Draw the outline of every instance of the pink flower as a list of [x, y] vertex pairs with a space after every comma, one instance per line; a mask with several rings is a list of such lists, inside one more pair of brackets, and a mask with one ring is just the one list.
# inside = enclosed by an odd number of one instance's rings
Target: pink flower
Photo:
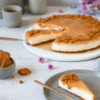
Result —
[[81, 9], [83, 13], [87, 14], [96, 12], [100, 12], [100, 0], [77, 0], [81, 5]]
[[89, 0], [76, 0], [80, 3], [84, 3], [85, 4], [89, 2]]
[[49, 63], [48, 68], [51, 70], [55, 69], [54, 68], [54, 66], [50, 64]]
[[92, 5], [93, 7], [97, 7], [99, 2], [100, 1], [93, 1]]
[[40, 57], [39, 60], [40, 63], [44, 63], [44, 61], [45, 61], [43, 57]]
[[59, 13], [63, 13], [63, 10], [61, 9], [60, 8]]

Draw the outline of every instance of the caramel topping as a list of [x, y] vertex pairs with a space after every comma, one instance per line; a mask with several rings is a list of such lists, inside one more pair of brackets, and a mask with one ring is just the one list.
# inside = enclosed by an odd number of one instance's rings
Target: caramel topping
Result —
[[72, 83], [73, 83], [80, 80], [76, 74], [77, 73], [73, 72], [71, 73], [70, 73], [66, 75], [61, 76], [59, 79], [64, 85], [67, 84], [69, 89], [73, 88], [72, 87]]
[[[97, 19], [90, 16], [80, 15], [54, 15], [50, 17], [49, 17], [42, 19], [44, 18], [40, 18], [40, 19], [36, 21], [36, 23], [40, 23], [43, 24], [41, 23], [46, 24], [53, 24], [58, 25], [56, 24], [63, 26], [69, 25], [68, 26], [74, 22], [78, 21], [79, 22], [81, 23], [82, 20], [82, 23], [86, 23], [85, 22], [97, 25], [100, 25], [100, 21], [99, 24]], [[79, 27], [79, 26], [78, 25], [78, 27]]]
[[100, 39], [100, 21], [97, 20], [97, 19], [90, 16], [80, 15], [53, 15], [55, 16], [48, 17], [44, 19], [41, 18], [41, 19], [36, 22], [37, 24], [42, 25], [42, 22], [44, 26], [48, 25], [46, 26], [54, 25], [54, 28], [58, 26], [58, 27], [62, 27], [65, 31], [64, 32], [64, 36], [61, 37], [56, 40], [59, 42], [74, 43], [78, 43], [82, 42], [80, 43], [86, 42], [97, 39]]
[[[71, 43], [71, 44], [80, 44], [81, 43], [82, 44], [82, 43], [88, 43], [90, 41], [100, 40], [100, 29], [96, 29], [95, 31], [92, 31], [90, 30], [90, 31], [85, 32], [83, 31], [83, 34], [81, 34], [81, 31], [80, 34], [78, 34], [76, 33], [76, 35], [73, 34], [73, 33], [75, 33], [75, 32], [70, 31], [70, 32], [67, 31], [65, 32], [66, 33], [59, 37], [56, 40], [55, 42], [58, 42], [58, 43]], [[72, 34], [67, 34], [71, 32], [72, 32]], [[73, 34], [73, 35], [72, 35]]]
[[19, 69], [18, 72], [20, 75], [25, 76], [30, 74], [31, 72], [32, 71], [27, 68], [21, 68], [23, 69]]
[[10, 54], [7, 52], [0, 50], [0, 68], [2, 68], [9, 67], [13, 62], [10, 57]]
[[63, 32], [63, 30], [58, 31], [54, 30], [30, 30], [32, 31], [27, 31], [26, 34], [27, 36], [25, 37], [29, 36], [30, 37], [34, 35], [35, 36], [36, 35], [43, 34], [47, 34], [54, 33], [52, 34], [56, 33], [56, 34], [60, 32]]

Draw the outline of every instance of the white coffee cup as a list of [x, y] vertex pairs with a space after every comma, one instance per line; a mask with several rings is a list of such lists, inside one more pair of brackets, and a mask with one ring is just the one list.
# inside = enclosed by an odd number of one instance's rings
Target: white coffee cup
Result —
[[8, 5], [10, 6], [3, 7], [2, 11], [2, 15], [4, 24], [8, 27], [19, 27], [21, 25], [22, 17], [22, 8], [20, 6], [14, 5]]

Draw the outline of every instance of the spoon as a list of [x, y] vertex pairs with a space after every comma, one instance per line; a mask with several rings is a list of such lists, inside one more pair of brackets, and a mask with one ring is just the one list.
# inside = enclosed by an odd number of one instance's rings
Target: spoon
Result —
[[1, 40], [17, 40], [24, 41], [24, 40], [16, 38], [12, 38], [4, 37], [0, 37]]

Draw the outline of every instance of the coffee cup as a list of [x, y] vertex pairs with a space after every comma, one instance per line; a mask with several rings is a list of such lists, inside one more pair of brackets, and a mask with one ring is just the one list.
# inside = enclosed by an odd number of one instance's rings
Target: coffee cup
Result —
[[3, 7], [2, 11], [2, 15], [4, 24], [8, 27], [19, 27], [21, 25], [22, 17], [22, 8], [20, 6], [16, 5], [11, 5]]

